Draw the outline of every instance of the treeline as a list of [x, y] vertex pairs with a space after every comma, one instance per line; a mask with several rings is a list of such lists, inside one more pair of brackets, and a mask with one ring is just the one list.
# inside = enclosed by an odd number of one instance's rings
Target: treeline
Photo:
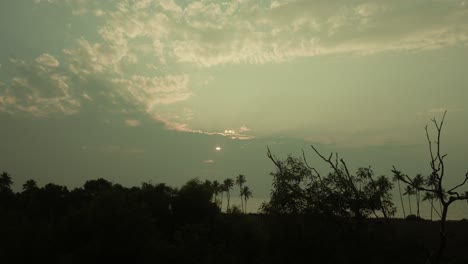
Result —
[[[193, 179], [177, 189], [163, 184], [144, 183], [138, 187], [127, 187], [101, 179], [87, 181], [82, 187], [72, 189], [51, 183], [39, 188], [34, 180], [27, 180], [21, 192], [16, 193], [11, 190], [12, 180], [9, 174], [3, 173], [0, 177], [0, 260], [4, 263], [107, 263], [111, 262], [126, 263], [339, 263], [397, 263], [420, 262], [427, 257], [428, 248], [438, 239], [425, 232], [436, 226], [421, 225], [408, 227], [412, 232], [400, 230], [373, 220], [364, 221], [358, 228], [352, 219], [346, 217], [323, 220], [308, 214], [241, 214], [242, 207], [230, 204], [228, 192], [238, 188], [239, 193], [246, 187], [244, 175], [227, 181], [232, 188], [221, 187], [220, 183]], [[221, 191], [226, 193], [226, 203], [221, 212]], [[420, 243], [421, 236], [428, 238], [425, 243]]]
[[[159, 184], [144, 183], [139, 187], [128, 188], [121, 185], [112, 183], [104, 179], [89, 180], [81, 187], [70, 190], [66, 187], [50, 183], [40, 188], [34, 180], [28, 180], [23, 184], [21, 192], [15, 193], [11, 188], [13, 182], [10, 175], [5, 172], [0, 175], [0, 225], [2, 229], [0, 237], [0, 260], [4, 263], [27, 263], [38, 262], [53, 263], [75, 263], [121, 261], [132, 263], [150, 262], [156, 259], [162, 263], [177, 262], [189, 263], [212, 255], [211, 250], [221, 250], [215, 242], [223, 237], [219, 230], [210, 229], [220, 216], [222, 200], [220, 196], [223, 191], [229, 193], [236, 181], [245, 204], [252, 195], [252, 191], [245, 185], [246, 181], [244, 174], [237, 177], [237, 181], [230, 179], [226, 180], [227, 185], [206, 180], [192, 179], [179, 188], [170, 187], [163, 183]], [[227, 211], [235, 215], [241, 214], [243, 206], [230, 206], [228, 201]], [[243, 256], [238, 252], [232, 252], [237, 256]]]

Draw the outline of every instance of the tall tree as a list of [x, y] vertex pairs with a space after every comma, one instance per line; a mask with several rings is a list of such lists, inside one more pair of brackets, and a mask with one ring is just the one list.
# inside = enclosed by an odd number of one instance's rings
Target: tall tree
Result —
[[412, 194], [413, 196], [415, 193], [414, 188], [412, 186], [408, 185], [407, 185], [405, 189], [405, 193], [404, 191], [403, 195], [407, 195], [408, 197], [408, 201], [410, 213], [411, 216], [412, 214], [411, 197]]
[[417, 213], [417, 217], [420, 217], [420, 189], [424, 184], [424, 179], [421, 174], [417, 174], [414, 178], [413, 180], [415, 193], [416, 197]]
[[429, 147], [431, 174], [436, 184], [418, 186], [410, 177], [393, 167], [393, 172], [395, 176], [400, 178], [400, 180], [413, 187], [423, 191], [434, 193], [440, 201], [442, 205], [442, 209], [440, 225], [440, 244], [434, 259], [434, 263], [440, 263], [447, 245], [446, 220], [449, 207], [453, 202], [463, 200], [468, 200], [468, 193], [461, 193], [456, 190], [465, 185], [468, 180], [468, 172], [464, 174], [464, 178], [461, 183], [449, 189], [445, 189], [443, 185], [443, 181], [445, 177], [445, 159], [448, 155], [441, 152], [441, 134], [445, 118], [447, 111], [445, 111], [440, 122], [439, 122], [434, 118], [431, 120], [436, 129], [436, 133], [435, 140], [431, 139], [427, 124], [425, 128], [427, 141]]
[[218, 204], [218, 196], [221, 185], [220, 184], [217, 180], [213, 180], [211, 188], [212, 186], [213, 198], [213, 202], [216, 204]]
[[234, 180], [230, 178], [226, 178], [223, 183], [224, 185], [227, 196], [227, 211], [229, 214], [230, 210], [230, 190], [233, 188], [234, 184]]
[[243, 200], [242, 189], [243, 185], [246, 181], [245, 175], [241, 174], [239, 174], [236, 178], [236, 183], [239, 187], [240, 195], [241, 205], [241, 209], [244, 210]]
[[431, 205], [430, 216], [431, 222], [433, 219], [433, 211], [435, 211], [439, 217], [441, 216], [437, 209], [435, 208], [434, 203], [435, 198], [436, 200], [436, 195], [433, 193], [429, 192], [425, 192], [423, 198], [422, 196], [422, 201], [429, 201], [430, 205]]
[[400, 199], [401, 204], [403, 212], [404, 219], [405, 217], [406, 219], [405, 205], [404, 207], [403, 197], [401, 189], [401, 186], [400, 179], [394, 175], [393, 177], [393, 181], [398, 183], [398, 187]]
[[252, 192], [248, 186], [243, 186], [242, 191], [241, 189], [241, 194], [243, 197], [245, 202], [244, 203], [244, 213], [247, 213], [247, 204], [248, 198], [249, 200], [252, 196]]

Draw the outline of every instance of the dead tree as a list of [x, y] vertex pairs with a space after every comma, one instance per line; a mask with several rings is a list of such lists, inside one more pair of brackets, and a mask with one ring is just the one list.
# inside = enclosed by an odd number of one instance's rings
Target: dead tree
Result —
[[468, 200], [468, 193], [461, 194], [456, 190], [465, 185], [468, 179], [468, 172], [466, 173], [463, 181], [459, 184], [447, 190], [443, 188], [443, 182], [445, 175], [445, 165], [444, 160], [447, 156], [447, 154], [442, 154], [441, 147], [441, 134], [445, 118], [447, 112], [445, 110], [442, 119], [439, 123], [435, 118], [431, 119], [437, 131], [436, 140], [433, 142], [430, 137], [427, 124], [425, 127], [426, 135], [429, 147], [430, 161], [430, 166], [432, 171], [430, 176], [433, 180], [431, 184], [422, 185], [415, 184], [414, 180], [407, 175], [398, 170], [394, 166], [392, 171], [398, 179], [404, 182], [410, 186], [421, 191], [432, 193], [439, 199], [442, 205], [442, 211], [440, 225], [440, 244], [432, 263], [440, 263], [447, 245], [446, 223], [449, 206], [455, 201], [464, 200]]

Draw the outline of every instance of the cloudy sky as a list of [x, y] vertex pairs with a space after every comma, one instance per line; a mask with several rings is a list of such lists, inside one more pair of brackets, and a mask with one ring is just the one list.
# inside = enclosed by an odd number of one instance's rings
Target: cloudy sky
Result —
[[434, 117], [440, 118], [443, 111], [448, 110], [443, 141], [444, 151], [448, 152], [449, 184], [457, 183], [468, 168], [468, 114], [466, 104], [468, 96], [468, 1], [454, 0], [337, 1], [313, 0], [101, 0], [0, 0], [0, 170], [10, 171], [19, 189], [24, 179], [35, 178], [41, 185], [51, 181], [73, 187], [81, 185], [88, 179], [101, 177], [130, 186], [146, 181], [165, 182], [177, 186], [194, 177], [214, 180], [244, 174], [257, 199], [268, 197], [271, 181], [269, 174], [274, 168], [265, 155], [267, 145], [281, 158], [290, 153], [298, 155], [303, 147], [313, 163], [326, 172], [326, 167], [311, 153], [309, 145], [313, 144], [325, 152], [339, 151], [353, 168], [372, 165], [379, 174], [390, 174], [391, 165], [395, 164], [409, 174], [429, 172], [424, 126]]

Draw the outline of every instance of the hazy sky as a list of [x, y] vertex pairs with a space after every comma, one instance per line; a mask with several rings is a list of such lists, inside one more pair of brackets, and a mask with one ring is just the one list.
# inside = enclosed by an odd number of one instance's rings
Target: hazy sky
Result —
[[262, 199], [269, 195], [273, 166], [265, 155], [267, 145], [282, 159], [289, 153], [298, 155], [303, 147], [311, 161], [324, 171], [328, 168], [312, 154], [308, 145], [313, 144], [324, 152], [338, 151], [353, 168], [372, 165], [378, 173], [390, 175], [391, 165], [395, 164], [410, 175], [429, 172], [427, 147], [423, 128], [431, 117], [440, 117], [443, 110], [448, 110], [443, 140], [444, 151], [449, 153], [447, 184], [459, 183], [468, 169], [468, 114], [466, 104], [468, 97], [468, 1], [454, 0], [426, 1], [412, 0], [378, 1], [280, 0], [200, 0], [0, 0], [0, 169], [11, 173], [18, 189], [27, 178], [35, 178], [41, 185], [51, 181], [73, 187], [81, 185], [88, 179], [101, 177], [130, 186], [146, 181], [165, 182], [177, 186], [194, 177], [213, 180], [245, 174], [255, 197]]

